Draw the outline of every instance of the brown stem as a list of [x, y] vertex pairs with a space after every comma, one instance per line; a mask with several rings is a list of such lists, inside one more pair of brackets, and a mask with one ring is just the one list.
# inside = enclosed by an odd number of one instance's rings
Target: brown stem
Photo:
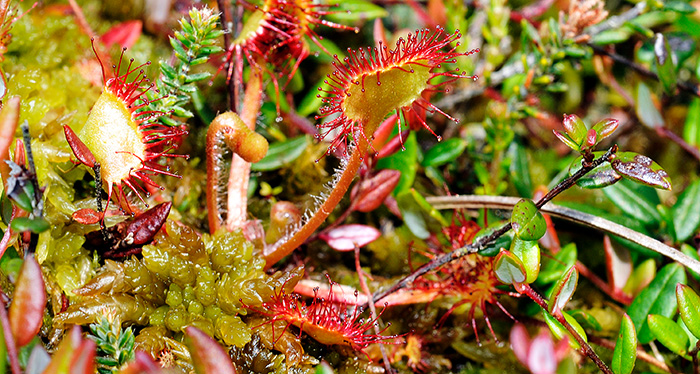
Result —
[[[231, 163], [227, 187], [228, 194], [226, 227], [228, 231], [232, 231], [243, 226], [246, 220], [247, 210], [247, 196], [251, 164], [234, 153]], [[247, 85], [244, 100], [241, 118], [250, 130], [254, 130], [258, 113], [262, 102], [262, 73], [254, 69], [251, 73], [251, 78]]]
[[232, 151], [235, 157], [239, 157], [246, 162], [256, 162], [263, 158], [267, 152], [268, 146], [267, 141], [260, 135], [249, 129], [247, 125], [233, 112], [225, 112], [216, 117], [209, 127], [206, 137], [207, 171], [207, 203], [210, 232], [213, 233], [221, 227], [221, 217], [219, 209], [219, 180], [223, 169], [222, 160], [224, 149], [224, 144]]
[[332, 211], [338, 205], [348, 189], [358, 170], [362, 163], [363, 158], [369, 145], [366, 137], [360, 136], [358, 140], [357, 145], [350, 158], [345, 169], [324, 202], [307, 222], [287, 240], [280, 244], [271, 246], [265, 249], [263, 255], [266, 261], [266, 268], [270, 267], [304, 243], [307, 238], [321, 225]]
[[[377, 292], [374, 297], [375, 301], [379, 300], [398, 290], [407, 286], [413, 282], [419, 277], [440, 267], [450, 262], [463, 257], [471, 253], [475, 253], [485, 248], [512, 228], [510, 221], [498, 229], [491, 234], [463, 247], [435, 258], [430, 262], [422, 266], [412, 273], [403, 278], [387, 289]], [[573, 175], [564, 180], [542, 198], [535, 205], [540, 208], [559, 194], [572, 186], [582, 177], [587, 173], [604, 162], [609, 161], [613, 155], [617, 150], [617, 146], [612, 146], [603, 156], [585, 165]]]
[[698, 160], [700, 160], [700, 150], [696, 147], [688, 143], [681, 137], [676, 134], [669, 129], [663, 126], [656, 127], [657, 134], [661, 137], [667, 138], [676, 143], [682, 148], [689, 153]]
[[[614, 374], [609, 367], [604, 363], [587, 342], [578, 333], [569, 323], [564, 317], [561, 311], [556, 312], [558, 313], [551, 315], [554, 317], [563, 325], [580, 346], [582, 354], [590, 358], [599, 368], [604, 374]], [[543, 308], [543, 313], [549, 313], [547, 301], [538, 293], [531, 288], [528, 284], [518, 284], [515, 289], [526, 295], [536, 302], [539, 306]]]

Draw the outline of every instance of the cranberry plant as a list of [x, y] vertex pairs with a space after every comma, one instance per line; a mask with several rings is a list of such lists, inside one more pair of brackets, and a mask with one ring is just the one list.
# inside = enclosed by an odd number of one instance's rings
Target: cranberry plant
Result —
[[0, 267], [0, 372], [23, 373], [462, 373], [482, 371], [548, 373], [697, 373], [700, 369], [700, 208], [700, 183], [696, 171], [700, 156], [700, 76], [695, 3], [681, 1], [605, 4], [598, 0], [573, 0], [568, 3], [427, 1], [227, 0], [149, 4], [71, 0], [67, 3], [0, 2], [0, 173], [2, 177]]

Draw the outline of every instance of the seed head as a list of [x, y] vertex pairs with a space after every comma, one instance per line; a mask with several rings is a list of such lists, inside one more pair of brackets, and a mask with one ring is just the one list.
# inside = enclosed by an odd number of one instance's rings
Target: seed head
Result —
[[[455, 79], [467, 77], [457, 68], [443, 72], [439, 71], [443, 63], [455, 63], [456, 57], [469, 55], [479, 50], [472, 50], [464, 53], [456, 52], [457, 42], [453, 48], [452, 43], [461, 37], [459, 31], [447, 35], [441, 27], [434, 31], [423, 29], [398, 40], [393, 50], [380, 43], [379, 47], [354, 50], [348, 49], [348, 56], [341, 61], [336, 55], [333, 64], [336, 70], [323, 81], [331, 87], [327, 90], [319, 89], [327, 94], [327, 98], [316, 95], [327, 105], [321, 109], [321, 115], [316, 117], [338, 116], [328, 122], [318, 126], [323, 132], [320, 137], [325, 137], [332, 131], [339, 128], [340, 132], [331, 143], [329, 153], [342, 143], [347, 143], [347, 136], [351, 135], [354, 140], [359, 136], [371, 135], [386, 115], [394, 110], [403, 110], [405, 115], [415, 111], [427, 110], [432, 113], [439, 112], [452, 120], [457, 121], [423, 98], [424, 92], [439, 91], [439, 87]], [[430, 82], [441, 75], [452, 79], [434, 84]], [[421, 116], [412, 116], [419, 120], [424, 127], [429, 128]], [[451, 48], [444, 52], [445, 47]]]

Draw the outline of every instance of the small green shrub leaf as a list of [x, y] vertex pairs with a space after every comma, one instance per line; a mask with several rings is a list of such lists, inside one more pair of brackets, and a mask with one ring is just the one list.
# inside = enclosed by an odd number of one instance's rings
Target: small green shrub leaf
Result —
[[271, 144], [265, 157], [258, 162], [251, 164], [251, 170], [256, 171], [268, 171], [277, 169], [294, 161], [309, 147], [309, 140], [308, 136], [300, 136], [285, 141], [277, 142]]
[[537, 241], [526, 241], [516, 237], [511, 243], [510, 252], [517, 257], [523, 264], [526, 274], [526, 278], [525, 283], [531, 283], [536, 280], [540, 269], [540, 248]]
[[662, 220], [661, 216], [656, 207], [660, 202], [654, 190], [645, 186], [626, 181], [622, 181], [602, 190], [604, 194], [621, 210], [628, 215], [648, 225], [658, 225]]
[[672, 217], [677, 239], [680, 242], [685, 241], [693, 235], [700, 224], [700, 199], [700, 179], [692, 183], [679, 195], [678, 199], [672, 208]]
[[573, 142], [580, 146], [584, 142], [588, 129], [582, 120], [576, 115], [572, 114], [573, 115], [565, 115], [562, 123], [567, 134]]
[[45, 219], [41, 218], [16, 217], [12, 220], [11, 225], [12, 229], [16, 232], [23, 232], [27, 231], [35, 233], [41, 233], [49, 229], [50, 225]]
[[501, 251], [496, 258], [494, 264], [494, 272], [496, 276], [502, 283], [506, 284], [523, 283], [526, 279], [526, 273], [522, 262], [514, 255], [508, 251]]
[[562, 248], [559, 252], [555, 254], [553, 258], [549, 258], [544, 261], [543, 262], [537, 282], [538, 285], [546, 285], [559, 279], [568, 268], [574, 265], [577, 259], [577, 249], [575, 243], [569, 243]]
[[522, 199], [515, 205], [512, 213], [511, 222], [516, 236], [523, 240], [539, 240], [546, 232], [546, 221], [535, 205], [531, 200]]
[[566, 304], [570, 299], [575, 291], [578, 279], [578, 273], [575, 267], [573, 266], [554, 284], [548, 306], [550, 313], [555, 314], [560, 310], [562, 310]]
[[43, 315], [46, 304], [46, 293], [41, 268], [33, 255], [27, 255], [22, 265], [17, 282], [13, 297], [12, 303], [9, 309], [9, 319], [12, 332], [16, 342], [19, 347], [26, 345], [36, 336], [40, 329], [43, 321]]
[[681, 318], [690, 332], [697, 338], [700, 339], [700, 298], [696, 292], [690, 287], [680, 283], [676, 285], [676, 295]]
[[532, 181], [530, 171], [531, 167], [527, 155], [525, 148], [518, 142], [512, 142], [508, 149], [508, 153], [511, 160], [509, 171], [512, 182], [521, 197], [531, 198], [533, 194], [532, 189]]
[[339, 8], [333, 8], [331, 12], [325, 17], [330, 21], [347, 24], [356, 21], [366, 21], [384, 17], [388, 15], [386, 9], [367, 0], [343, 0], [345, 1], [339, 2], [340, 6]]
[[[574, 338], [571, 334], [556, 318], [546, 311], [543, 311], [544, 319], [553, 335], [558, 339], [563, 339], [565, 335], [568, 337], [570, 346], [575, 349], [579, 349], [580, 347], [579, 343]], [[561, 312], [564, 318], [572, 327], [583, 340], [587, 342], [587, 336], [584, 330], [576, 320], [566, 312]]]
[[658, 76], [666, 93], [670, 95], [674, 93], [677, 79], [671, 48], [665, 36], [661, 33], [657, 33], [654, 38], [654, 52], [656, 59], [656, 65]]
[[622, 320], [620, 329], [614, 350], [611, 366], [612, 371], [616, 374], [630, 374], [634, 367], [637, 354], [637, 340], [636, 331], [633, 322], [627, 314], [624, 314]]
[[675, 322], [671, 319], [662, 315], [652, 314], [647, 317], [647, 322], [652, 335], [663, 345], [673, 352], [679, 355], [686, 355], [689, 341], [687, 333]]
[[677, 283], [686, 283], [686, 275], [682, 265], [675, 263], [670, 263], [662, 268], [648, 286], [641, 291], [633, 301], [627, 311], [636, 328], [639, 342], [642, 344], [648, 344], [653, 338], [647, 322], [647, 316], [651, 314], [658, 314], [666, 317], [670, 317], [676, 312], [677, 306], [675, 289]]
[[637, 87], [636, 114], [640, 121], [646, 126], [653, 129], [657, 127], [664, 126], [665, 123], [660, 113], [656, 107], [650, 90], [645, 84], [640, 82]]
[[696, 147], [700, 145], [700, 98], [694, 97], [689, 106], [684, 126], [683, 137], [686, 142]]
[[671, 186], [670, 179], [666, 171], [658, 164], [648, 157], [632, 152], [618, 152], [615, 159], [611, 163], [613, 169], [622, 176], [629, 179], [652, 187], [670, 190]]
[[447, 226], [447, 223], [440, 213], [427, 202], [423, 196], [414, 189], [410, 189], [399, 194], [396, 199], [398, 207], [401, 212], [404, 222], [415, 236], [421, 239], [427, 239], [431, 232], [439, 232], [443, 226]]
[[[613, 167], [608, 163], [603, 163], [586, 174], [577, 181], [577, 185], [583, 188], [594, 189], [606, 187], [615, 183], [623, 178], [611, 168]], [[569, 171], [569, 176], [573, 175], [582, 168], [583, 157], [580, 157], [570, 164]], [[594, 152], [594, 155], [599, 153], [598, 158], [603, 152]]]
[[425, 167], [430, 166], [439, 166], [453, 161], [463, 153], [468, 143], [463, 138], [452, 138], [436, 144], [426, 152], [421, 165]]

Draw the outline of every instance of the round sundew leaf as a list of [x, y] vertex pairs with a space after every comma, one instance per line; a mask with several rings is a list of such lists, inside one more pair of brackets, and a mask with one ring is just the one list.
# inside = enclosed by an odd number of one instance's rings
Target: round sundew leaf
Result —
[[630, 374], [634, 367], [637, 354], [637, 339], [635, 327], [630, 318], [627, 314], [624, 314], [617, 340], [615, 346], [611, 366], [612, 371], [616, 374]]
[[655, 162], [648, 157], [632, 152], [619, 152], [611, 163], [613, 169], [619, 174], [626, 178], [652, 187], [670, 190], [671, 186], [670, 178], [665, 170]]
[[676, 295], [681, 318], [690, 332], [697, 338], [700, 339], [700, 309], [700, 298], [696, 292], [690, 287], [680, 283], [676, 285]]
[[522, 199], [514, 207], [512, 214], [511, 221], [515, 233], [521, 240], [539, 240], [546, 232], [546, 221], [533, 202], [530, 200]]
[[516, 237], [511, 243], [510, 252], [517, 257], [518, 257], [523, 264], [527, 276], [525, 282], [530, 283], [534, 282], [537, 278], [540, 268], [540, 248], [537, 241], [526, 241]]
[[578, 279], [578, 273], [575, 267], [573, 265], [567, 272], [563, 274], [555, 284], [553, 288], [548, 306], [550, 313], [556, 314], [558, 310], [562, 310], [573, 294], [576, 288]]
[[356, 247], [362, 247], [372, 242], [381, 236], [380, 231], [373, 227], [360, 224], [350, 224], [341, 226], [320, 234], [320, 238], [325, 241], [332, 248], [338, 251], [351, 251]]
[[505, 284], [523, 283], [526, 279], [526, 273], [522, 262], [514, 255], [508, 251], [501, 251], [495, 259], [493, 270], [498, 280]]
[[652, 335], [663, 345], [673, 352], [679, 355], [685, 355], [687, 352], [689, 343], [689, 339], [687, 334], [684, 329], [671, 319], [662, 315], [652, 314], [647, 317], [647, 322]]
[[43, 314], [46, 303], [46, 295], [42, 273], [41, 269], [34, 256], [30, 254], [25, 257], [20, 271], [16, 286], [12, 303], [9, 309], [9, 320], [13, 335], [18, 346], [23, 346], [29, 343], [38, 332], [41, 327], [43, 319]]
[[196, 374], [235, 374], [237, 373], [228, 354], [224, 350], [218, 343], [205, 333], [195, 327], [189, 326], [185, 328], [185, 333], [189, 339], [187, 341]]

